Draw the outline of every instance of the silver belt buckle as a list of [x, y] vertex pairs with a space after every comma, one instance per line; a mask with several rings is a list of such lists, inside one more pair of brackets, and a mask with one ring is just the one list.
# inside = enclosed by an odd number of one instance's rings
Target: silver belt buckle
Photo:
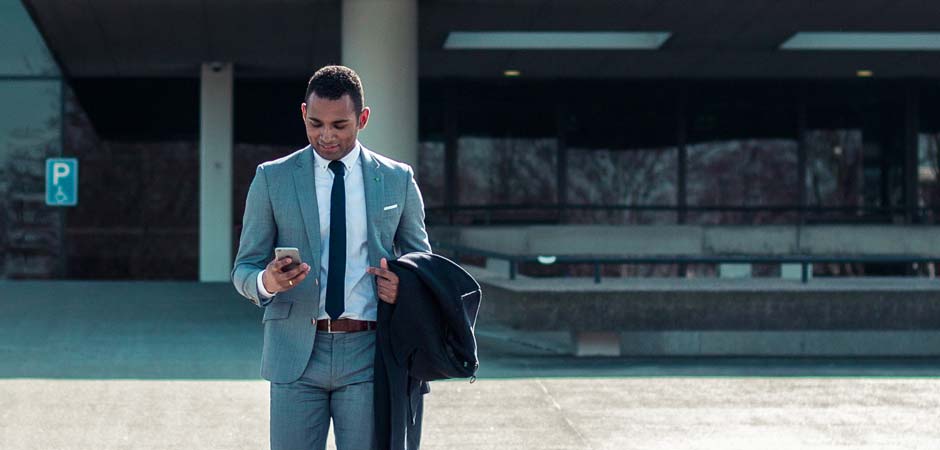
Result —
[[[327, 321], [327, 333], [333, 333], [332, 330], [332, 320], [329, 318], [325, 319], [322, 319]], [[319, 320], [315, 319], [312, 319], [312, 323], [314, 324], [314, 328], [317, 329], [317, 327]]]
[[345, 331], [338, 331], [334, 332], [332, 329], [332, 319], [328, 317], [327, 322], [327, 328], [328, 328], [327, 332], [331, 334], [342, 334], [347, 332]]

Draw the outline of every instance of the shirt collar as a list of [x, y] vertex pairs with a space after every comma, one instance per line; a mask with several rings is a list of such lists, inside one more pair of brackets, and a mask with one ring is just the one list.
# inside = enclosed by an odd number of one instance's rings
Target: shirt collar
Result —
[[[349, 173], [354, 168], [358, 161], [361, 150], [361, 146], [358, 140], [357, 140], [353, 149], [345, 156], [339, 160], [345, 167], [345, 173]], [[316, 166], [323, 169], [327, 169], [331, 161], [320, 156], [315, 150], [311, 149], [313, 152]]]

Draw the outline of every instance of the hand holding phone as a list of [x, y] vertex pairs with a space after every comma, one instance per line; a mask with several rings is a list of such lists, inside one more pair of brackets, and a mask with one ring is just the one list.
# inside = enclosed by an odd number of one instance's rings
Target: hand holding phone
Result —
[[302, 263], [298, 248], [294, 247], [277, 247], [275, 250], [275, 260], [281, 260], [285, 258], [291, 258], [291, 261], [287, 265], [282, 267], [282, 272], [292, 270]]
[[279, 247], [275, 249], [275, 258], [267, 266], [262, 276], [263, 287], [269, 292], [274, 293], [282, 292], [294, 288], [302, 282], [310, 271], [310, 266], [302, 262], [297, 248], [293, 247]]

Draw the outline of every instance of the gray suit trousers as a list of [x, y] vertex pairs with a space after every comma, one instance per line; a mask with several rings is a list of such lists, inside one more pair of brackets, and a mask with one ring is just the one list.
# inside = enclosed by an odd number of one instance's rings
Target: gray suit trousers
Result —
[[337, 450], [373, 450], [375, 446], [373, 409], [373, 367], [375, 355], [376, 334], [375, 330], [350, 333], [333, 333], [317, 332], [313, 353], [301, 377], [292, 383], [271, 383], [270, 400], [270, 441], [272, 450], [325, 450], [330, 420], [332, 418]]

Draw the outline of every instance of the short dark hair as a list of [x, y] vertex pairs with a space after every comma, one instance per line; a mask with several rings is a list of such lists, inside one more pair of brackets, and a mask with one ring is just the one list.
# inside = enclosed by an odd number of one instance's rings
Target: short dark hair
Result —
[[364, 93], [361, 81], [357, 73], [351, 68], [338, 65], [329, 65], [317, 70], [308, 82], [304, 102], [309, 101], [312, 92], [318, 97], [333, 100], [338, 100], [345, 94], [349, 95], [357, 112], [362, 112], [364, 100]]

